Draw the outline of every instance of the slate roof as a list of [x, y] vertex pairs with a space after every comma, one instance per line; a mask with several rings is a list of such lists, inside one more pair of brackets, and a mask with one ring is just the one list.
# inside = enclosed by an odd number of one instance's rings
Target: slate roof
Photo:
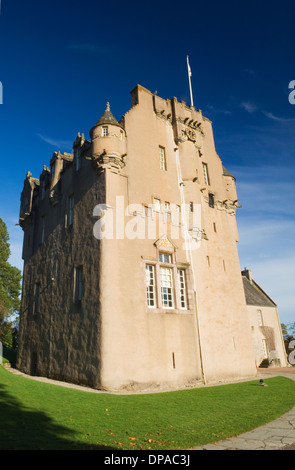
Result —
[[235, 178], [222, 164], [223, 170], [223, 176], [229, 176], [235, 179]]
[[114, 125], [122, 128], [124, 127], [120, 124], [118, 122], [110, 110], [109, 103], [107, 103], [107, 105], [106, 109], [96, 124], [95, 127], [101, 125]]
[[254, 280], [250, 281], [246, 276], [242, 276], [243, 281], [246, 300], [247, 305], [266, 307], [276, 307], [276, 304], [263, 290]]

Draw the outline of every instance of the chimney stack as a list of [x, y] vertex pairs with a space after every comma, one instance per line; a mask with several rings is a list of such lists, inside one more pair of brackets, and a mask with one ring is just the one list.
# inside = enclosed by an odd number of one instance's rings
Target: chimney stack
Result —
[[253, 280], [252, 275], [252, 271], [250, 269], [244, 268], [244, 270], [242, 272], [242, 276], [244, 276], [248, 278], [251, 283]]

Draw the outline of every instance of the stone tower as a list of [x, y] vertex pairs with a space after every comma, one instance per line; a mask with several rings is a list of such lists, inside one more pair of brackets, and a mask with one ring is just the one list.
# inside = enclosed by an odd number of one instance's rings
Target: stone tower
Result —
[[24, 231], [24, 273], [18, 366], [21, 370], [110, 390], [137, 390], [192, 385], [199, 381], [213, 382], [231, 378], [252, 376], [256, 373], [253, 349], [237, 249], [238, 236], [235, 215], [238, 204], [234, 178], [224, 167], [215, 149], [211, 122], [200, 111], [174, 98], [166, 101], [138, 84], [131, 92], [132, 106], [118, 122], [111, 112], [109, 104], [99, 120], [90, 131], [90, 141], [79, 133], [74, 143], [73, 154], [54, 152], [49, 169], [45, 166], [38, 180], [27, 174], [21, 200], [20, 223]]

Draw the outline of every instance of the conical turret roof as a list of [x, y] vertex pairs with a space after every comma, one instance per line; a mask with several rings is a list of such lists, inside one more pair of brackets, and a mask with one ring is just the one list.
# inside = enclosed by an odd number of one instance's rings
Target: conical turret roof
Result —
[[100, 125], [114, 125], [123, 128], [123, 126], [118, 123], [118, 122], [110, 110], [110, 106], [109, 101], [106, 106], [106, 109], [94, 127], [96, 127]]

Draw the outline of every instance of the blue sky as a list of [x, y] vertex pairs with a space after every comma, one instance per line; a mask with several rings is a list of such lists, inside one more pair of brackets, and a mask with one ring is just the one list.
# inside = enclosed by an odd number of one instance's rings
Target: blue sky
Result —
[[290, 104], [288, 84], [295, 79], [294, 60], [294, 4], [290, 1], [217, 1], [184, 3], [162, 0], [146, 2], [126, 1], [100, 2], [96, 0], [72, 1], [40, 0], [2, 0], [0, 22], [0, 78], [3, 88], [3, 102], [0, 106], [1, 159], [0, 215], [8, 226], [12, 253], [11, 263], [22, 268], [21, 252], [22, 230], [17, 226], [20, 194], [27, 171], [38, 177], [55, 150], [70, 151], [78, 131], [86, 135], [105, 109], [106, 101], [110, 101], [112, 111], [118, 120], [131, 106], [130, 91], [138, 83], [164, 98], [176, 98], [190, 102], [186, 63], [186, 54], [190, 58], [194, 103], [213, 123], [216, 149], [224, 164], [237, 179], [238, 196], [241, 206], [237, 218], [240, 237], [239, 248], [241, 267], [251, 268], [254, 277], [278, 304], [281, 322], [295, 321], [295, 247], [295, 200], [294, 191], [295, 169], [295, 105]]

